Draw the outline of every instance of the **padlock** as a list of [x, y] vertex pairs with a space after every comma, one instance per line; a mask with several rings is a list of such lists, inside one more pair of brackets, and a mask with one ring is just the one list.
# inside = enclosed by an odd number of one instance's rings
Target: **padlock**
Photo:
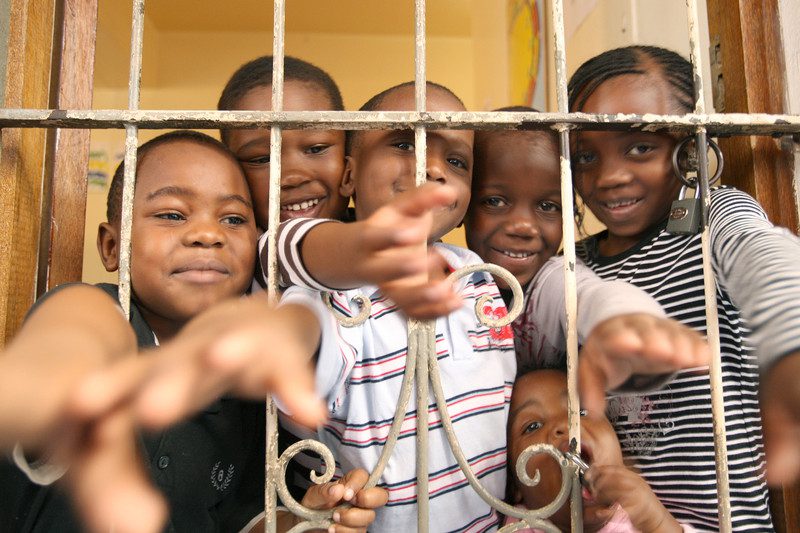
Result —
[[667, 233], [678, 234], [696, 234], [700, 232], [701, 212], [701, 206], [699, 198], [685, 198], [687, 187], [685, 184], [680, 190], [678, 198], [672, 204], [666, 229]]

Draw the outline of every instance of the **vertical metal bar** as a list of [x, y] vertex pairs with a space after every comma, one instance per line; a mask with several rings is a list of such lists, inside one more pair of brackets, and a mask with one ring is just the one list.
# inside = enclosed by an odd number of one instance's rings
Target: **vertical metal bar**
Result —
[[[429, 358], [435, 355], [435, 322], [424, 322], [409, 320], [408, 336], [409, 349], [413, 344], [416, 348], [416, 396], [417, 418], [416, 448], [417, 460], [416, 470], [417, 478], [417, 531], [427, 532], [429, 526], [428, 438]], [[425, 17], [426, 9], [425, 0], [415, 0], [415, 108], [418, 113], [424, 113], [426, 109], [426, 53]], [[426, 128], [418, 126], [415, 130], [416, 186], [424, 185], [427, 180]]]
[[[566, 315], [567, 331], [568, 422], [570, 442], [574, 438], [580, 450], [580, 401], [578, 395], [578, 377], [577, 373], [578, 355], [578, 342], [576, 325], [577, 309], [577, 297], [575, 267], [576, 259], [574, 227], [574, 216], [573, 189], [569, 143], [569, 125], [560, 125], [558, 129], [560, 136], [561, 154], [560, 163], [562, 215]], [[568, 102], [563, 10], [563, 0], [553, 0], [554, 51], [555, 58], [558, 113], [569, 113]], [[571, 505], [571, 517], [572, 531], [583, 531], [581, 489], [576, 468], [573, 479]]]
[[[121, 223], [118, 295], [120, 303], [127, 317], [129, 317], [131, 284], [130, 275], [130, 245], [133, 203], [136, 175], [138, 132], [138, 127], [133, 125], [126, 125], [123, 188], [121, 212]], [[129, 110], [138, 110], [139, 106], [142, 62], [142, 51], [144, 16], [144, 0], [134, 0], [131, 36], [131, 49], [129, 79], [129, 97], [128, 106]]]
[[[703, 222], [701, 238], [706, 315], [706, 326], [707, 340], [712, 354], [709, 372], [711, 390], [717, 487], [719, 530], [724, 533], [732, 531], [725, 417], [722, 376], [720, 342], [716, 292], [716, 284], [711, 264], [710, 239], [708, 221], [711, 199], [708, 172], [706, 128], [702, 126], [697, 129], [696, 140], [699, 171], [698, 192], [700, 196]], [[695, 113], [705, 114], [704, 90], [702, 76], [702, 63], [700, 49], [698, 6], [696, 0], [687, 0], [687, 16], [690, 45], [690, 57], [693, 67], [695, 95]]]
[[[280, 218], [280, 190], [282, 133], [280, 127], [272, 126], [270, 132], [270, 176], [268, 206], [268, 242], [268, 286], [267, 291], [269, 299], [274, 302], [278, 300], [278, 265], [276, 237]], [[265, 456], [266, 485], [265, 490], [265, 532], [276, 533], [277, 494], [277, 477], [280, 473], [278, 466], [278, 419], [276, 407], [271, 395], [267, 395], [266, 420], [267, 448]], [[279, 111], [283, 110], [285, 12], [285, 0], [274, 0], [272, 103], [272, 111]]]

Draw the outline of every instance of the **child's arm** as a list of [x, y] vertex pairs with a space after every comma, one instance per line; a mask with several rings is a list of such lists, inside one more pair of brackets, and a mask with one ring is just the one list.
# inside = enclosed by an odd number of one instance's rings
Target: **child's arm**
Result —
[[621, 465], [592, 466], [585, 474], [585, 478], [589, 485], [592, 496], [600, 503], [610, 506], [609, 517], [613, 514], [615, 504], [621, 506], [627, 514], [636, 530], [645, 533], [682, 533], [687, 530], [677, 521], [661, 503], [644, 480], [634, 472]]
[[775, 486], [793, 483], [800, 475], [800, 350], [782, 358], [762, 376], [760, 391], [760, 400], [765, 448], [768, 461], [766, 472], [768, 482]]
[[[576, 264], [577, 292], [577, 334], [582, 348], [579, 359], [580, 392], [583, 405], [592, 413], [602, 413], [605, 402], [605, 391], [614, 389], [624, 384], [636, 389], [637, 383], [625, 383], [636, 376], [644, 375], [642, 390], [648, 390], [660, 385], [677, 369], [705, 365], [708, 361], [707, 345], [696, 332], [672, 320], [664, 318], [663, 309], [651, 296], [637, 287], [621, 281], [604, 281], [580, 262]], [[566, 350], [566, 324], [563, 264], [563, 257], [556, 257], [545, 264], [532, 283], [524, 312], [536, 322], [535, 334], [561, 352]]]
[[136, 339], [121, 311], [111, 298], [101, 290], [87, 285], [72, 285], [56, 291], [35, 308], [0, 358], [0, 448], [9, 449], [16, 441], [30, 449], [42, 448], [69, 417], [67, 399], [81, 380], [92, 371], [103, 367], [110, 362], [134, 355], [136, 351]]
[[429, 318], [446, 314], [460, 306], [460, 300], [445, 281], [443, 259], [426, 245], [432, 221], [431, 211], [451, 204], [455, 198], [452, 189], [437, 185], [427, 185], [402, 195], [364, 220], [346, 224], [313, 220], [292, 221], [281, 226], [279, 234], [279, 258], [284, 282], [316, 290], [342, 290], [375, 284], [408, 315], [417, 318]]
[[16, 440], [28, 452], [37, 452], [39, 461], [69, 466], [65, 479], [76, 507], [87, 526], [93, 531], [107, 531], [112, 523], [121, 531], [133, 527], [141, 531], [157, 531], [166, 516], [166, 506], [150, 484], [149, 477], [138, 455], [132, 421], [125, 410], [115, 409], [97, 418], [83, 417], [71, 408], [71, 398], [84, 378], [90, 373], [111, 364], [121, 364], [135, 357], [137, 346], [133, 332], [115, 301], [101, 290], [87, 285], [72, 285], [53, 292], [34, 309], [17, 335], [0, 356], [0, 449], [8, 449]]
[[713, 192], [709, 219], [713, 266], [719, 284], [726, 289], [746, 320], [750, 329], [762, 371], [761, 398], [764, 437], [767, 450], [767, 479], [772, 484], [788, 483], [800, 476], [800, 385], [800, 293], [800, 239], [784, 228], [772, 226], [759, 204], [747, 194], [734, 189], [723, 188]]

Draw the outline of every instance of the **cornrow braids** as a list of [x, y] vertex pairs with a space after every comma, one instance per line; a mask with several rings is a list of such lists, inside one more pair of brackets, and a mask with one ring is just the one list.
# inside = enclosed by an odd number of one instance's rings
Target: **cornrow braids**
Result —
[[655, 46], [633, 45], [603, 52], [582, 64], [573, 75], [568, 84], [569, 109], [575, 111], [581, 111], [586, 101], [601, 84], [609, 79], [626, 74], [637, 74], [642, 75], [652, 72], [651, 67], [655, 67], [655, 74], [659, 76], [671, 86], [671, 92], [680, 112], [688, 113], [694, 109], [694, 83], [692, 65], [689, 61], [674, 51]]
[[[273, 78], [273, 56], [267, 55], [255, 59], [241, 66], [230, 78], [222, 92], [217, 105], [217, 110], [230, 110], [252, 89], [271, 85]], [[284, 56], [284, 80], [289, 81], [297, 81], [316, 86], [327, 95], [332, 110], [337, 111], [345, 110], [340, 90], [331, 76], [324, 70], [304, 60], [290, 56]], [[227, 142], [227, 130], [219, 130], [223, 142]]]
[[[378, 110], [385, 99], [394, 92], [403, 88], [410, 87], [414, 87], [415, 81], [407, 81], [391, 87], [375, 95], [359, 108], [359, 111], [373, 111]], [[448, 94], [458, 101], [461, 106], [465, 107], [463, 101], [451, 90], [445, 86], [431, 81], [426, 81], [426, 89], [438, 89]], [[361, 130], [348, 130], [346, 136], [345, 153], [349, 155], [355, 143], [355, 140]]]
[[[175, 130], [158, 136], [140, 145], [137, 150], [137, 172], [148, 155], [159, 146], [181, 142], [205, 146], [215, 150], [235, 163], [237, 168], [241, 168], [235, 156], [226, 146], [216, 139], [201, 132], [190, 130]], [[124, 160], [119, 163], [112, 178], [107, 198], [106, 211], [106, 218], [109, 223], [117, 223], [121, 220], [122, 200], [122, 193], [124, 177]]]

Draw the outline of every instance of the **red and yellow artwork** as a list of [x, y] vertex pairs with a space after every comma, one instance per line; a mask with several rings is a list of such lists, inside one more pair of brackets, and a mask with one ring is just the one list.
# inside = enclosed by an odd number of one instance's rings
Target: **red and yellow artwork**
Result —
[[543, 59], [543, 44], [544, 24], [541, 16], [543, 0], [508, 0], [509, 26], [508, 32], [509, 54], [510, 84], [512, 103], [516, 105], [529, 105], [541, 110], [546, 109], [546, 96], [545, 87], [546, 71]]

